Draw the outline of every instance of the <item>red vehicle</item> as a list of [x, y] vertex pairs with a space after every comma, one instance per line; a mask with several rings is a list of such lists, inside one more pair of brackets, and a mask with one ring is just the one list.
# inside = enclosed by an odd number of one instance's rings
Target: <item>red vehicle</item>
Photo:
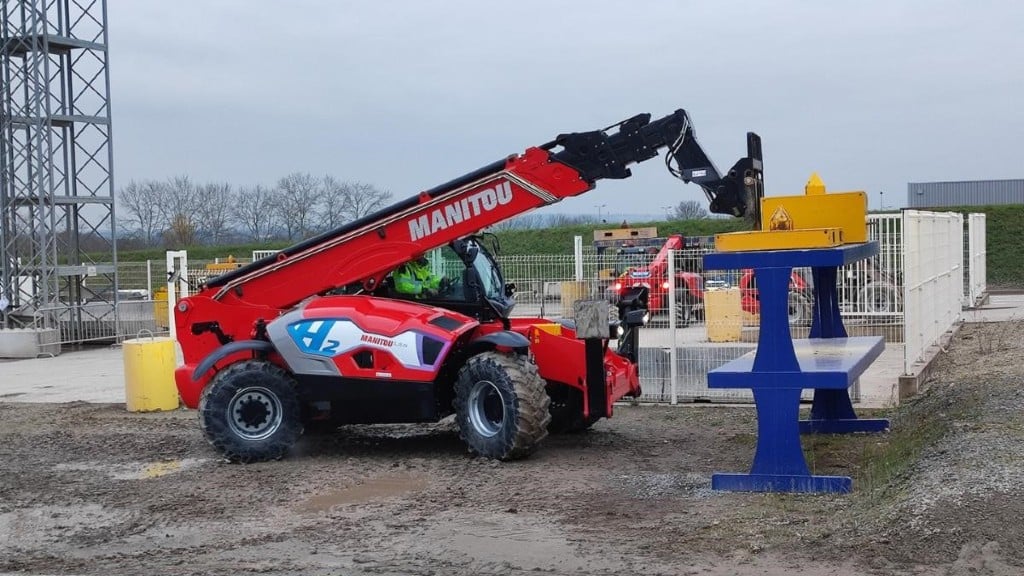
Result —
[[[720, 273], [706, 278], [700, 271], [702, 267], [700, 258], [696, 257], [675, 270], [675, 280], [671, 283], [668, 277], [668, 259], [672, 251], [713, 246], [713, 237], [685, 237], [681, 235], [672, 235], [666, 239], [654, 257], [647, 263], [647, 258], [653, 248], [645, 247], [622, 248], [619, 253], [621, 274], [608, 288], [608, 299], [614, 303], [629, 291], [637, 287], [649, 289], [649, 307], [654, 312], [667, 312], [669, 308], [669, 292], [675, 287], [675, 313], [677, 326], [687, 326], [699, 320], [703, 313], [703, 290], [709, 286], [725, 288], [735, 285], [740, 289], [742, 310], [752, 314], [760, 314], [759, 296], [752, 269], [741, 270], [737, 279], [732, 279]], [[802, 324], [810, 321], [813, 298], [810, 286], [801, 274], [794, 270], [791, 276], [789, 307], [789, 318], [791, 324]], [[640, 262], [635, 265], [623, 265], [624, 257], [627, 264], [630, 258]]]
[[[660, 148], [669, 147], [669, 170], [685, 182], [698, 183], [709, 197], [712, 211], [744, 217], [762, 196], [760, 140], [748, 133], [748, 155], [721, 177], [694, 138], [687, 112], [681, 110], [653, 122], [647, 113], [621, 122], [611, 129], [561, 135], [551, 142], [508, 157], [244, 267], [208, 280], [197, 293], [175, 304], [176, 331], [185, 361], [175, 372], [177, 388], [186, 406], [199, 409], [201, 427], [210, 443], [231, 460], [248, 462], [282, 457], [308, 427], [352, 423], [431, 422], [454, 413], [462, 439], [473, 452], [490, 458], [511, 459], [529, 455], [550, 430], [581, 429], [612, 413], [614, 401], [641, 393], [637, 367], [638, 331], [648, 317], [646, 291], [638, 288], [619, 300], [620, 320], [600, 329], [605, 338], [578, 339], [573, 322], [555, 323], [543, 318], [511, 318], [516, 287], [508, 283], [478, 234], [487, 226], [591, 190], [599, 179], [630, 177], [629, 165], [656, 157]], [[390, 276], [398, 266], [441, 248], [440, 269], [449, 273], [437, 293], [420, 300], [397, 293]]]

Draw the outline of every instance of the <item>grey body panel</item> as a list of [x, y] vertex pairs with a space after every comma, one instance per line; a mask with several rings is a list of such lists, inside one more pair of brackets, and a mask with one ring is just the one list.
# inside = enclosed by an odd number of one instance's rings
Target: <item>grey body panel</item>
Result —
[[267, 333], [271, 341], [290, 369], [295, 374], [322, 376], [341, 376], [340, 372], [332, 359], [302, 352], [288, 334], [287, 327], [291, 324], [303, 319], [304, 304], [289, 312], [280, 316], [267, 325]]

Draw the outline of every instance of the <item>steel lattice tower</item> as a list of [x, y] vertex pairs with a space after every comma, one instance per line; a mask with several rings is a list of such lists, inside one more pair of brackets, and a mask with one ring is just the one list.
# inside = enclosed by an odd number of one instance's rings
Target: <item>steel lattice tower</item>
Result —
[[0, 267], [0, 289], [11, 305], [0, 317], [5, 327], [30, 325], [60, 328], [61, 341], [76, 342], [102, 337], [96, 326], [116, 326], [117, 279], [108, 62], [106, 0], [0, 0], [4, 3], [0, 21], [0, 97]]

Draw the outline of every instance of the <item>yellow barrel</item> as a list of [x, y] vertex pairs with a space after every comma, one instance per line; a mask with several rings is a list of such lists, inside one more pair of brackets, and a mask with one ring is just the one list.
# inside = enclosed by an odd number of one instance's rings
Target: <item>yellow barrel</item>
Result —
[[576, 301], [587, 297], [588, 293], [588, 283], [583, 281], [563, 281], [560, 286], [561, 310], [562, 317], [571, 318], [574, 316], [574, 304]]
[[176, 365], [175, 344], [173, 339], [166, 337], [128, 339], [123, 342], [123, 354], [127, 410], [131, 412], [142, 412], [177, 409], [179, 405], [179, 398], [174, 379], [174, 372]]
[[708, 290], [704, 292], [704, 302], [707, 337], [710, 342], [733, 342], [740, 341], [742, 332], [743, 316], [741, 307], [740, 290], [735, 288], [726, 289]]

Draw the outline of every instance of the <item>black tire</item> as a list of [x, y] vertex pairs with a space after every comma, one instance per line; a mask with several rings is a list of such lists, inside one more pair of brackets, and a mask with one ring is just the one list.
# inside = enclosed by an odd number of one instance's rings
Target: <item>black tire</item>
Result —
[[791, 326], [808, 326], [812, 323], [813, 305], [811, 297], [803, 292], [794, 291], [790, 291], [788, 295], [787, 308], [788, 321]]
[[539, 376], [536, 366], [524, 356], [504, 354], [492, 351], [479, 354], [469, 359], [460, 371], [455, 384], [456, 397], [453, 403], [460, 437], [472, 452], [488, 458], [511, 460], [522, 458], [532, 453], [547, 434], [547, 427], [550, 420], [549, 407], [550, 401], [545, 388], [545, 381]]
[[862, 304], [863, 311], [870, 313], [895, 313], [899, 308], [898, 300], [899, 295], [894, 286], [886, 283], [869, 283], [859, 291], [858, 299]]
[[581, 432], [588, 430], [599, 418], [584, 418], [583, 413], [583, 393], [578, 389], [562, 384], [555, 384], [549, 388], [550, 404], [549, 410], [551, 417], [548, 427], [549, 434], [561, 434]]
[[279, 459], [285, 455], [303, 433], [300, 406], [295, 382], [287, 372], [270, 362], [259, 360], [249, 360], [234, 364], [217, 374], [204, 390], [199, 405], [200, 426], [209, 442], [230, 461], [246, 463]]
[[693, 324], [696, 320], [696, 316], [694, 308], [694, 298], [688, 293], [683, 292], [676, 295], [676, 323], [677, 327], [685, 327]]

